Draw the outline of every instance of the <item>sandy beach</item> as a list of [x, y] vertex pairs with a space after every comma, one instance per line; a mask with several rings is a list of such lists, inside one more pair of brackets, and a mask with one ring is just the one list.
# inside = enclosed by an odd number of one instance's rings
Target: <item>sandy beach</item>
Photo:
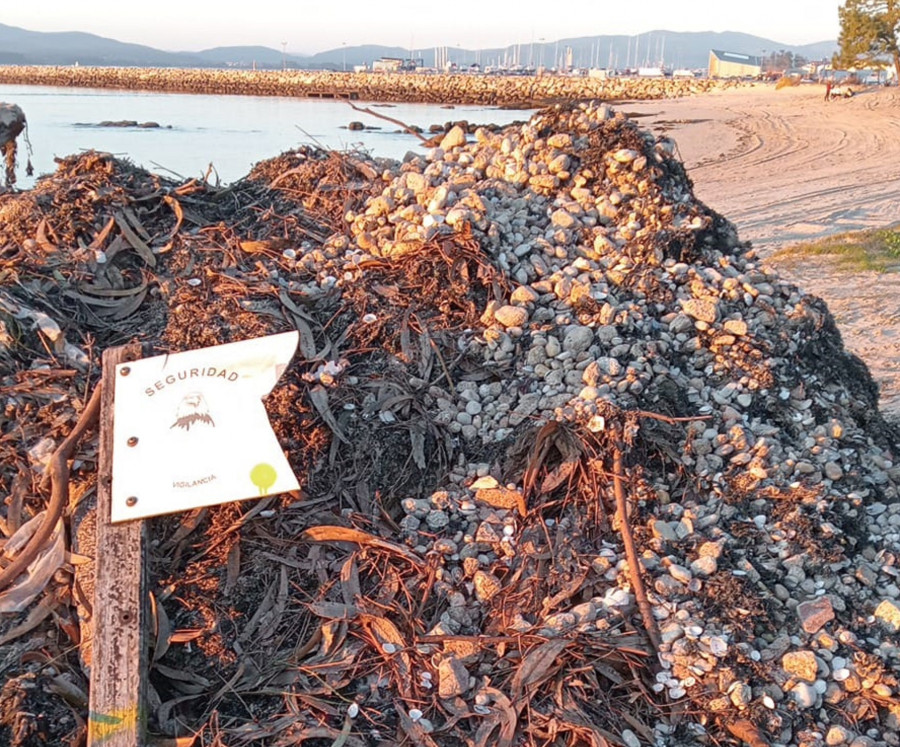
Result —
[[[848, 231], [892, 226], [900, 222], [900, 92], [895, 88], [862, 90], [850, 98], [824, 102], [824, 86], [806, 85], [778, 90], [769, 84], [713, 93], [701, 97], [629, 103], [619, 106], [645, 127], [674, 139], [700, 199], [735, 223], [743, 240], [749, 240], [765, 259], [784, 246]], [[839, 273], [826, 258], [771, 261], [784, 278], [825, 299], [840, 328], [846, 347], [865, 361], [881, 388], [881, 409], [887, 414], [900, 418], [900, 303], [900, 273]]]

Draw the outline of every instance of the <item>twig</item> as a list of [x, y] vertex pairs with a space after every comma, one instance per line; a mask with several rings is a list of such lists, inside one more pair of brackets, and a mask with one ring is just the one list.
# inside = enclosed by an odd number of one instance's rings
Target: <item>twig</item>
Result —
[[97, 383], [91, 398], [72, 431], [52, 455], [49, 464], [47, 474], [51, 483], [51, 494], [44, 518], [38, 529], [15, 559], [5, 568], [0, 571], [0, 590], [4, 589], [12, 583], [18, 576], [39, 554], [52, 533], [69, 499], [69, 475], [68, 462], [75, 448], [87, 430], [98, 421], [101, 402], [101, 385]]
[[401, 127], [407, 132], [416, 136], [423, 143], [427, 143], [428, 139], [411, 127], [400, 120], [375, 112], [368, 108], [358, 107], [349, 101], [347, 102], [353, 110], [368, 114], [377, 118], [379, 118], [397, 125]]
[[634, 412], [637, 416], [661, 421], [672, 424], [684, 422], [691, 422], [699, 420], [707, 420], [712, 419], [713, 415], [698, 415], [687, 417], [671, 417], [647, 411], [639, 410], [635, 410]]
[[660, 645], [660, 639], [656, 624], [640, 573], [640, 565], [628, 517], [625, 492], [622, 479], [623, 469], [622, 450], [616, 445], [613, 454], [614, 463], [613, 472], [614, 490], [616, 502], [616, 510], [628, 565], [630, 582], [634, 590], [635, 595], [643, 620], [645, 628], [653, 646], [658, 650]]
[[323, 150], [329, 150], [329, 148], [323, 144], [310, 133], [298, 125], [295, 124], [295, 128], [296, 128], [300, 131], [308, 138], [318, 147]]

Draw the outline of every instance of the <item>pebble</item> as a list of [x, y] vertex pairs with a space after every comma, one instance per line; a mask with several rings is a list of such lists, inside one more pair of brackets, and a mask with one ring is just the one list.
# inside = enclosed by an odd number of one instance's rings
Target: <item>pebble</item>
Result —
[[436, 531], [442, 529], [448, 525], [450, 521], [448, 514], [444, 511], [432, 510], [426, 515], [426, 522], [429, 528]]
[[879, 604], [874, 613], [874, 617], [887, 628], [893, 631], [900, 631], [900, 605], [893, 600], [883, 599]]
[[830, 747], [834, 747], [846, 744], [854, 738], [853, 732], [843, 726], [835, 725], [830, 727], [825, 737], [825, 743]]
[[681, 565], [671, 564], [668, 568], [669, 573], [675, 580], [685, 584], [689, 583], [691, 581], [692, 577], [691, 571]]
[[810, 683], [815, 681], [818, 669], [818, 665], [816, 661], [815, 655], [812, 651], [805, 650], [801, 651], [794, 651], [786, 653], [782, 658], [782, 667], [785, 672]]
[[731, 686], [729, 693], [731, 702], [737, 707], [741, 709], [745, 708], [750, 705], [752, 698], [752, 692], [751, 688], [747, 683], [739, 682]]
[[528, 319], [528, 310], [519, 306], [505, 305], [500, 307], [494, 312], [494, 316], [498, 323], [507, 328], [524, 326]]
[[469, 673], [464, 663], [457, 657], [450, 655], [441, 659], [438, 665], [438, 693], [440, 698], [450, 698], [461, 696], [469, 689]]
[[566, 332], [562, 344], [563, 351], [576, 354], [586, 351], [590, 346], [593, 341], [593, 332], [589, 327], [575, 326], [570, 326]]
[[825, 624], [834, 619], [835, 616], [831, 601], [827, 596], [823, 596], [816, 599], [800, 603], [797, 607], [797, 612], [803, 630], [811, 634], [818, 632]]
[[703, 299], [691, 299], [684, 301], [682, 305], [685, 313], [697, 320], [710, 324], [716, 321], [718, 313], [716, 303], [712, 301]]
[[694, 561], [691, 562], [690, 567], [691, 572], [696, 576], [707, 577], [711, 576], [717, 572], [718, 564], [716, 558], [708, 556], [703, 556]]
[[465, 130], [460, 125], [454, 125], [442, 139], [439, 146], [441, 150], [446, 151], [464, 145], [467, 139]]
[[501, 590], [502, 585], [499, 579], [493, 574], [481, 570], [477, 570], [473, 577], [475, 595], [479, 602], [488, 602]]
[[814, 707], [818, 698], [818, 693], [811, 683], [804, 682], [797, 682], [790, 691], [792, 698], [799, 708], [804, 709], [808, 709]]

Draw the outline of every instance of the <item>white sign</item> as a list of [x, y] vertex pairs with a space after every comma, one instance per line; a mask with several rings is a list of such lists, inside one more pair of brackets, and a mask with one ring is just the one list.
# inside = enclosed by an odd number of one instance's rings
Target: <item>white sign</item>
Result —
[[298, 332], [293, 332], [119, 364], [116, 369], [111, 521], [117, 522], [300, 489], [296, 479], [270, 425], [262, 400], [273, 388], [297, 349]]

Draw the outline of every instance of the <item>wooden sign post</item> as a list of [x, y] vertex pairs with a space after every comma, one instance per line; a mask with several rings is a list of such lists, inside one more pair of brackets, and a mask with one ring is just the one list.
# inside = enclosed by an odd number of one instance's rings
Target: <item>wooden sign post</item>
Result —
[[[110, 521], [111, 504], [113, 441], [113, 420], [117, 364], [142, 358], [141, 345], [134, 344], [105, 350], [102, 359], [102, 392], [96, 534], [95, 587], [93, 606], [93, 642], [89, 710], [88, 747], [143, 747], [146, 722], [145, 710], [149, 643], [148, 638], [148, 601], [144, 551], [146, 527], [143, 521], [114, 524]], [[119, 368], [119, 377], [127, 375], [128, 368]]]
[[102, 356], [99, 472], [96, 515], [96, 535], [88, 747], [143, 747], [147, 715], [145, 707], [149, 658], [147, 573], [144, 560], [146, 517], [295, 490], [300, 486], [268, 420], [262, 399], [270, 392], [292, 359], [300, 337], [296, 331], [180, 353], [145, 358], [138, 344], [109, 349]]

